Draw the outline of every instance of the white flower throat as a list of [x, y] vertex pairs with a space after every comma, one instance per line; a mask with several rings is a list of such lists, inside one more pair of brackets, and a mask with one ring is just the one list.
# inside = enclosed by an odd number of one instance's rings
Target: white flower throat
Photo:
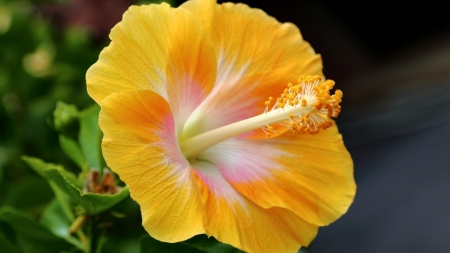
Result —
[[301, 76], [296, 85], [289, 83], [280, 96], [275, 100], [270, 96], [265, 103], [266, 109], [262, 114], [211, 130], [192, 137], [180, 143], [180, 147], [185, 157], [189, 159], [194, 158], [206, 149], [220, 142], [238, 135], [255, 130], [260, 128], [268, 137], [272, 137], [281, 133], [273, 128], [274, 123], [280, 125], [285, 129], [289, 129], [294, 133], [305, 133], [314, 134], [318, 133], [320, 129], [326, 129], [333, 125], [333, 121], [329, 118], [335, 118], [339, 115], [341, 108], [340, 104], [343, 94], [340, 90], [336, 90], [334, 94], [330, 94], [330, 90], [334, 87], [335, 82], [331, 80], [322, 81], [319, 76]]

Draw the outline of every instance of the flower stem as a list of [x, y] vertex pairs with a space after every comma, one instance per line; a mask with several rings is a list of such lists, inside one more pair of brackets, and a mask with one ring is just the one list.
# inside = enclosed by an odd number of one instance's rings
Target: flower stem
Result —
[[[50, 181], [49, 183], [52, 189], [55, 194], [56, 198], [60, 204], [63, 211], [70, 222], [74, 222], [75, 221], [75, 217], [70, 208], [70, 207], [63, 194], [58, 188], [54, 182]], [[88, 240], [86, 236], [81, 229], [80, 229], [76, 231], [76, 233], [79, 238], [85, 250], [88, 246]]]

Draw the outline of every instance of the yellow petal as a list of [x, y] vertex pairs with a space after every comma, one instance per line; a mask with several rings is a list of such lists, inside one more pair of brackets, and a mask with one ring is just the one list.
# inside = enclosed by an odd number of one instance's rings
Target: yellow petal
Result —
[[195, 179], [200, 188], [202, 200], [204, 204], [204, 212], [206, 231], [209, 236], [213, 236], [220, 241], [231, 245], [247, 252], [257, 253], [276, 252], [298, 252], [301, 246], [307, 246], [316, 235], [319, 228], [306, 222], [292, 212], [286, 209], [275, 207], [267, 209], [260, 207], [237, 192], [233, 188], [225, 179], [216, 167], [210, 163], [197, 161], [192, 163], [195, 173]]
[[[242, 4], [225, 3], [221, 5], [216, 5], [213, 19], [209, 25], [210, 13], [205, 11], [206, 7], [198, 11], [190, 9], [210, 32], [217, 58], [217, 77], [214, 89], [202, 104], [194, 113], [192, 117], [192, 130], [189, 134], [193, 135], [263, 113], [265, 107], [264, 103], [269, 96], [278, 96], [289, 82], [295, 82], [302, 75], [309, 75], [322, 74], [321, 58], [303, 38], [295, 25], [288, 23], [282, 24], [259, 9], [252, 9]], [[196, 0], [188, 2], [190, 6], [198, 6], [207, 1]]]
[[153, 90], [165, 98], [170, 104], [177, 123], [177, 127], [181, 127], [188, 116], [203, 100], [213, 87], [216, 74], [216, 58], [211, 42], [201, 23], [188, 10], [171, 8], [167, 3], [162, 5], [133, 6], [124, 14], [123, 20], [112, 29], [110, 36], [112, 43], [101, 52], [99, 59], [88, 71], [86, 76], [89, 93], [97, 103], [101, 103], [104, 98], [115, 92], [134, 90]]
[[334, 221], [345, 213], [354, 199], [356, 188], [353, 176], [353, 165], [351, 157], [343, 144], [341, 136], [338, 132], [336, 127], [332, 127], [315, 135], [286, 133], [273, 139], [259, 140], [242, 139], [236, 138], [230, 139], [204, 151], [198, 158], [215, 164], [226, 179], [236, 190], [263, 208], [278, 207], [289, 209], [309, 223], [319, 226], [327, 225]]
[[211, 24], [214, 17], [214, 14], [216, 6], [216, 1], [214, 0], [189, 0], [191, 1], [187, 1], [180, 5], [180, 8], [184, 8], [190, 11], [195, 15], [197, 19], [199, 19], [207, 31], [210, 31], [211, 27]]
[[194, 181], [190, 165], [180, 152], [175, 131], [174, 120], [169, 105], [161, 96], [151, 91], [128, 91], [130, 92], [114, 93], [103, 100], [99, 122], [104, 135], [102, 148], [104, 157], [109, 167], [128, 185], [132, 198], [140, 205], [141, 209], [144, 227], [152, 237], [162, 241], [173, 242], [185, 240], [197, 234], [204, 233], [201, 203], [198, 187]]

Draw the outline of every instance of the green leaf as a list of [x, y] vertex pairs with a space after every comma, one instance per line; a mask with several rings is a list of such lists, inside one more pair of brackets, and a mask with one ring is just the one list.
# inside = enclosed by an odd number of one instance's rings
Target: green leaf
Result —
[[[65, 170], [62, 166], [46, 163], [39, 159], [30, 157], [23, 157], [21, 158], [31, 166], [38, 174], [51, 181], [51, 185], [54, 184], [57, 188], [71, 199], [75, 203], [82, 206], [86, 211], [87, 213], [92, 215], [107, 210], [129, 196], [129, 191], [127, 187], [125, 187], [120, 191], [113, 195], [89, 193], [83, 193], [78, 185], [78, 182], [75, 176], [71, 173]], [[60, 192], [55, 192], [56, 194]]]
[[112, 253], [125, 253], [136, 252], [140, 252], [140, 246], [138, 242], [138, 238], [134, 238], [130, 239], [124, 237], [129, 235], [122, 232], [118, 236], [120, 237], [118, 238], [109, 238], [106, 242], [103, 247], [103, 251], [105, 252]]
[[56, 241], [59, 239], [35, 221], [33, 219], [28, 213], [19, 210], [9, 206], [5, 206], [0, 209], [0, 221], [7, 223], [16, 231], [16, 233], [26, 238], [31, 239], [51, 241]]
[[55, 198], [47, 207], [42, 214], [40, 221], [40, 224], [45, 227], [50, 231], [56, 236], [61, 238], [75, 246], [80, 249], [83, 249], [83, 246], [80, 240], [70, 234], [70, 227], [71, 223], [65, 214], [63, 209], [59, 203]]
[[222, 243], [218, 241], [213, 237], [208, 238], [206, 235], [198, 235], [184, 242], [185, 243], [192, 246], [202, 250], [206, 252], [213, 253], [242, 253], [244, 252], [240, 250], [235, 248], [230, 245]]
[[46, 253], [59, 252], [64, 249], [70, 248], [70, 245], [60, 238], [57, 237], [39, 224], [27, 213], [21, 211], [9, 206], [0, 208], [0, 220], [11, 226], [19, 238], [18, 242], [23, 252], [28, 253]]
[[139, 241], [140, 245], [140, 252], [143, 253], [158, 253], [162, 252], [167, 253], [205, 253], [206, 251], [201, 250], [192, 246], [182, 243], [167, 243], [161, 242], [147, 235], [145, 235], [141, 237]]
[[98, 120], [100, 108], [99, 106], [95, 105], [81, 112], [79, 117], [80, 121], [81, 127], [79, 135], [79, 142], [83, 153], [85, 157], [90, 168], [96, 168], [102, 171], [103, 165], [103, 159], [101, 151], [101, 140], [103, 135], [99, 127]]
[[19, 252], [17, 248], [12, 244], [4, 234], [0, 231], [0, 252], [17, 253]]
[[45, 206], [49, 203], [54, 196], [52, 190], [46, 180], [41, 178], [34, 175], [25, 176], [15, 182], [6, 193], [5, 203], [21, 210], [34, 213], [40, 213]]
[[7, 223], [0, 220], [0, 234], [2, 234], [5, 238], [8, 241], [14, 244], [17, 244], [17, 237], [15, 232], [13, 228]]
[[49, 179], [46, 173], [47, 168], [48, 169], [55, 169], [59, 171], [70, 183], [78, 187], [80, 187], [81, 186], [76, 176], [72, 173], [64, 169], [62, 166], [45, 162], [38, 158], [23, 156], [22, 155], [22, 160], [23, 160], [37, 173], [42, 177], [46, 179]]
[[77, 142], [70, 138], [63, 135], [59, 135], [59, 141], [60, 145], [63, 150], [73, 162], [79, 166], [82, 169], [85, 163], [85, 159], [81, 150]]
[[112, 195], [104, 195], [92, 193], [82, 193], [81, 190], [74, 185], [68, 180], [64, 176], [58, 169], [50, 168], [45, 171], [48, 178], [52, 180], [58, 187], [60, 189], [64, 192], [76, 203], [84, 207], [87, 212], [92, 215], [106, 210], [118, 203], [129, 195], [129, 191], [127, 187], [124, 187], [121, 191], [116, 194]]
[[47, 177], [45, 173], [45, 168], [50, 165], [44, 162], [40, 159], [31, 157], [23, 156], [22, 155], [22, 160], [26, 162], [34, 171], [42, 177], [47, 179]]

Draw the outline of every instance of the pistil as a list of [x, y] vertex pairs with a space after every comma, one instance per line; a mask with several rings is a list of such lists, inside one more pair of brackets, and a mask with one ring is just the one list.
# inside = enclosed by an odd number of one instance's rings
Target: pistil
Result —
[[254, 117], [242, 120], [192, 137], [180, 143], [180, 147], [185, 157], [189, 159], [198, 156], [201, 152], [214, 145], [228, 139], [254, 130], [259, 128], [266, 133], [267, 137], [271, 137], [271, 133], [277, 132], [273, 130], [272, 125], [277, 124], [283, 125], [289, 129], [294, 133], [305, 133], [314, 134], [318, 133], [320, 129], [326, 129], [332, 125], [331, 117], [336, 118], [340, 111], [340, 103], [342, 99], [342, 91], [336, 90], [335, 94], [330, 95], [330, 91], [334, 86], [334, 81], [328, 80], [322, 83], [319, 76], [301, 76], [297, 85], [288, 84], [287, 87], [271, 106], [273, 100], [272, 96], [265, 102], [266, 108], [263, 113]]

